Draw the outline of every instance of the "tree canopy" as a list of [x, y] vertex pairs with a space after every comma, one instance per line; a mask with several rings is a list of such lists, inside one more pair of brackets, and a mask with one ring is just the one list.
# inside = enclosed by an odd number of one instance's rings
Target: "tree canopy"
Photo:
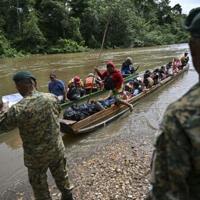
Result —
[[182, 12], [181, 4], [176, 4], [173, 8], [169, 4], [169, 0], [105, 0], [16, 0], [0, 0], [0, 55], [4, 55], [9, 56], [17, 52], [28, 53], [50, 53], [73, 52], [82, 51], [88, 48], [100, 48], [104, 31], [107, 23], [109, 23], [104, 48], [129, 47], [156, 45], [178, 43], [186, 41], [188, 36], [182, 28], [182, 22], [185, 16]]

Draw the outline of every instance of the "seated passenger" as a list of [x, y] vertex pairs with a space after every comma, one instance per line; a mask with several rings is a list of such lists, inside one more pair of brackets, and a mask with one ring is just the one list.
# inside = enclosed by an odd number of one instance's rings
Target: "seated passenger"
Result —
[[172, 66], [173, 72], [174, 74], [178, 73], [178, 72], [182, 65], [181, 61], [177, 58], [174, 58], [172, 62]]
[[50, 82], [48, 84], [48, 91], [53, 94], [57, 96], [60, 101], [62, 101], [66, 100], [66, 89], [64, 81], [57, 79], [56, 74], [53, 72], [51, 72], [49, 78], [50, 78]]
[[130, 92], [131, 96], [135, 96], [139, 94], [141, 91], [140, 85], [138, 81], [136, 80], [128, 82], [125, 86], [125, 90], [129, 92]]
[[154, 82], [154, 85], [158, 84], [160, 81], [160, 76], [159, 69], [158, 68], [154, 70], [151, 76]]
[[152, 87], [154, 85], [154, 81], [152, 77], [151, 78], [151, 73], [148, 69], [144, 74], [144, 76], [143, 80], [144, 84], [147, 89]]
[[137, 77], [136, 79], [139, 84], [139, 89], [142, 93], [143, 92], [145, 85], [144, 87], [143, 79], [141, 77]]
[[168, 76], [172, 76], [173, 74], [172, 62], [169, 62], [166, 66], [167, 77]]
[[138, 67], [135, 69], [132, 62], [132, 58], [131, 57], [127, 57], [123, 64], [122, 63], [121, 72], [123, 77], [126, 77], [130, 75], [131, 74], [135, 73], [137, 71]]
[[92, 73], [90, 73], [85, 79], [84, 83], [84, 87], [86, 91], [86, 95], [87, 94], [94, 92], [98, 90], [98, 88], [102, 88], [102, 83], [101, 79], [96, 76]]
[[160, 79], [162, 80], [166, 78], [167, 77], [167, 73], [165, 69], [165, 66], [162, 66], [159, 71]]
[[72, 101], [75, 100], [79, 100], [82, 96], [86, 95], [84, 94], [86, 93], [84, 87], [83, 89], [83, 84], [79, 76], [75, 76], [69, 83], [68, 87], [67, 98]]
[[189, 60], [189, 57], [187, 52], [185, 52], [183, 56], [180, 58], [182, 65], [181, 67], [184, 68], [182, 67], [186, 66]]

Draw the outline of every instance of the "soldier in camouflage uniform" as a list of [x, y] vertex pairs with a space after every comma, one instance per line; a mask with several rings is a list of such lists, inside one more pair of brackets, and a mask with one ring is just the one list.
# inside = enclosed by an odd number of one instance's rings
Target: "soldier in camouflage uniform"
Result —
[[61, 191], [63, 200], [73, 200], [66, 167], [65, 149], [60, 132], [60, 128], [58, 119], [60, 111], [61, 110], [56, 97], [51, 94], [38, 92], [36, 89], [36, 80], [30, 72], [19, 72], [14, 75], [13, 79], [19, 92], [24, 98], [5, 112], [3, 108], [3, 104], [0, 105], [0, 132], [7, 131], [16, 127], [19, 128], [21, 138], [23, 142], [24, 154], [24, 161], [25, 165], [28, 169], [28, 174], [30, 183], [32, 186], [34, 194], [36, 200], [49, 200], [51, 199], [48, 187], [46, 174], [48, 169], [49, 168], [58, 188]]
[[[158, 137], [155, 146], [152, 162], [152, 189], [147, 199], [150, 200], [200, 200], [200, 82], [199, 82], [194, 86], [182, 97], [177, 101], [169, 106], [165, 114], [161, 127], [161, 133]], [[199, 75], [200, 73], [200, 7], [191, 11], [185, 22], [186, 29], [191, 33], [191, 38], [189, 43], [194, 66]]]

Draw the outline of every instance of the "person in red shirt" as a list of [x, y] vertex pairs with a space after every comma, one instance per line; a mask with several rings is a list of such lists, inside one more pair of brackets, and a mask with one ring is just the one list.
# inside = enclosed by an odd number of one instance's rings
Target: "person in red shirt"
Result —
[[110, 90], [111, 92], [109, 96], [115, 96], [116, 102], [116, 103], [123, 104], [129, 107], [131, 112], [133, 110], [133, 106], [126, 101], [121, 99], [120, 96], [122, 96], [123, 92], [123, 78], [121, 72], [118, 70], [116, 68], [113, 62], [111, 61], [109, 61], [106, 66], [107, 68], [107, 70], [102, 73], [97, 69], [99, 68], [95, 68], [95, 70], [98, 75], [104, 82], [104, 87], [106, 90]]

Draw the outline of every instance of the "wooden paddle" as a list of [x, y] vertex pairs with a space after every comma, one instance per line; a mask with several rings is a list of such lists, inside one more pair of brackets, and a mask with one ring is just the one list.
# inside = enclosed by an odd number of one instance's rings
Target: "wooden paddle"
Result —
[[[108, 28], [110, 23], [111, 15], [109, 15], [108, 20], [106, 24], [106, 26], [104, 32], [102, 41], [100, 50], [97, 60], [96, 67], [94, 68], [98, 68], [99, 63], [103, 49], [105, 40], [107, 34]], [[95, 75], [96, 71], [94, 69], [94, 75], [92, 81], [92, 85], [90, 94], [92, 92], [94, 83], [95, 81]], [[90, 98], [89, 98], [87, 102], [89, 102]]]

